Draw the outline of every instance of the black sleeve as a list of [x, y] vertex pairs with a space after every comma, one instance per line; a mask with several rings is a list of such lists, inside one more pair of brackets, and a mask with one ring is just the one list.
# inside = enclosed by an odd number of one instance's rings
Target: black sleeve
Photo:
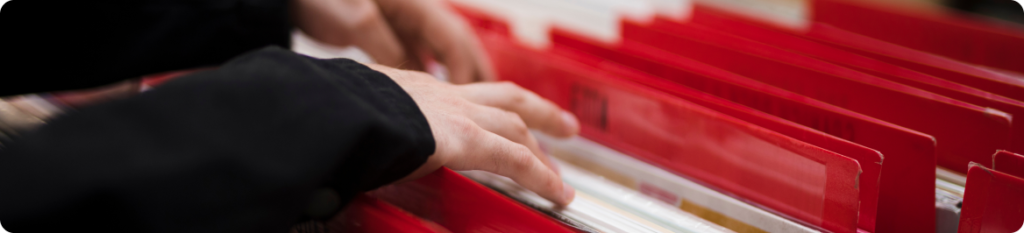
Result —
[[358, 193], [400, 179], [424, 163], [434, 150], [434, 141], [428, 123], [410, 96], [388, 77], [348, 59], [320, 60], [302, 56], [277, 48], [267, 48], [237, 58], [217, 69], [181, 77], [134, 97], [80, 109], [62, 116], [14, 141], [8, 148], [0, 150], [0, 223], [11, 232], [78, 231], [133, 232], [286, 232], [289, 226], [302, 218], [307, 204], [317, 190], [334, 189], [344, 204]]
[[0, 96], [88, 88], [100, 86], [131, 78], [168, 71], [219, 65], [245, 52], [271, 45], [288, 47], [290, 27], [287, 0], [23, 0], [13, 0], [5, 4], [0, 12], [0, 65]]

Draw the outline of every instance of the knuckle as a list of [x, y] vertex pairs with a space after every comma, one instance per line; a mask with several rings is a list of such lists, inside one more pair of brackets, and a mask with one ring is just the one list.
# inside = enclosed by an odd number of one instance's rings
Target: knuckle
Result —
[[370, 1], [358, 1], [360, 2], [351, 3], [357, 7], [352, 9], [354, 14], [350, 19], [351, 19], [348, 26], [355, 29], [364, 29], [368, 27], [373, 27], [377, 25], [385, 19], [379, 10], [377, 10], [377, 6], [374, 2]]
[[533, 165], [533, 156], [525, 146], [519, 145], [518, 144], [514, 146], [509, 148], [509, 152], [506, 157], [507, 159], [505, 166], [513, 173], [522, 173], [529, 172]]
[[480, 130], [475, 124], [472, 120], [464, 117], [460, 117], [454, 120], [454, 125], [455, 129], [458, 134], [466, 137], [473, 138], [480, 136]]
[[499, 81], [499, 82], [495, 84], [500, 88], [506, 91], [511, 92], [521, 92], [525, 90], [524, 88], [513, 82], [509, 81], [505, 80], [507, 81]]
[[509, 103], [513, 106], [519, 106], [525, 104], [528, 98], [527, 92], [522, 91], [518, 90], [515, 90], [511, 91], [505, 92], [508, 93]]
[[437, 81], [436, 80], [431, 74], [421, 71], [411, 70], [402, 70], [405, 72], [409, 73], [409, 75], [414, 76], [421, 79], [433, 80]]
[[422, 82], [426, 82], [437, 81], [430, 74], [418, 71], [408, 70], [394, 69], [395, 71], [408, 79], [414, 80]]
[[519, 136], [524, 136], [529, 134], [529, 129], [527, 125], [520, 115], [515, 113], [506, 111], [507, 118], [511, 120], [510, 125], [512, 128], [514, 133]]
[[471, 103], [464, 99], [464, 98], [453, 96], [444, 96], [446, 97], [442, 97], [442, 101], [443, 101], [447, 104], [463, 111], [462, 113], [466, 113], [466, 111], [473, 111]]

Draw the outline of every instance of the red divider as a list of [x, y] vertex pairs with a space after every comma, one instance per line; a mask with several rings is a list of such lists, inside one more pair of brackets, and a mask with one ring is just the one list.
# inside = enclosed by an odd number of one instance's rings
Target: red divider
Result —
[[993, 156], [993, 169], [1002, 172], [1021, 178], [1024, 178], [1024, 155], [1018, 154], [1009, 151], [1001, 150], [996, 152]]
[[518, 46], [501, 32], [494, 34], [481, 30], [480, 35], [501, 78], [515, 82], [576, 113], [581, 121], [582, 135], [609, 146], [731, 194], [815, 225], [837, 232], [853, 232], [856, 224], [857, 200], [856, 179], [860, 169], [855, 160], [738, 120], [643, 86], [593, 71], [573, 61]]
[[845, 30], [829, 25], [814, 23], [804, 35], [810, 38], [853, 52], [893, 64], [918, 71], [951, 81], [983, 90], [989, 92], [1018, 100], [1024, 101], [1024, 80], [1016, 78], [951, 59], [908, 48]]
[[639, 43], [626, 41], [617, 46], [601, 46], [592, 41], [566, 33], [555, 33], [551, 36], [555, 46], [584, 51], [615, 63], [620, 63], [676, 83], [688, 86], [821, 131], [878, 150], [885, 156], [880, 181], [878, 218], [863, 210], [857, 225], [866, 230], [873, 231], [876, 219], [895, 214], [906, 216], [934, 216], [934, 202], [924, 198], [934, 195], [935, 144], [931, 136], [882, 121], [734, 74], [727, 71]]
[[412, 213], [422, 218], [433, 221], [453, 232], [488, 232], [497, 231], [520, 232], [578, 232], [573, 228], [569, 227], [551, 218], [499, 194], [446, 168], [442, 168], [428, 175], [411, 182], [389, 185], [370, 192], [370, 196], [378, 198]]
[[690, 88], [683, 85], [659, 78], [619, 64], [606, 62], [604, 58], [556, 47], [552, 49], [552, 53], [561, 55], [574, 61], [581, 62], [596, 70], [602, 70], [610, 74], [652, 87], [659, 90], [701, 105], [744, 121], [823, 148], [857, 160], [862, 170], [859, 180], [860, 219], [868, 219], [874, 222], [878, 201], [879, 178], [882, 167], [882, 154], [875, 150], [775, 116], [705, 93]]
[[431, 233], [440, 233], [451, 232], [435, 223], [415, 217], [409, 213], [376, 198], [362, 194], [357, 196], [350, 202], [344, 210], [340, 212], [334, 217], [325, 223], [328, 230], [333, 233], [338, 232], [358, 233], [365, 232], [408, 232]]
[[[1010, 114], [1014, 116], [1024, 116], [1024, 102], [997, 95], [916, 71], [857, 54], [779, 30], [773, 30], [766, 24], [761, 24], [748, 20], [743, 20], [741, 16], [733, 15], [697, 5], [691, 17], [692, 22], [742, 37], [764, 43], [793, 52], [841, 65], [882, 78], [945, 96], [979, 106], [993, 108]], [[1024, 151], [1024, 124], [1011, 124], [1012, 132], [1010, 149], [1016, 151]]]
[[937, 139], [938, 165], [966, 174], [967, 164], [972, 161], [990, 165], [990, 159], [987, 155], [998, 149], [1008, 149], [1010, 136], [1010, 116], [1006, 113], [984, 108], [862, 73], [840, 66], [789, 52], [764, 44], [709, 29], [703, 26], [660, 21], [649, 27], [627, 23], [623, 27], [625, 39], [652, 45], [664, 50], [716, 66], [750, 78], [832, 104], [932, 135]]
[[813, 20], [842, 28], [849, 31], [883, 40], [911, 48], [976, 64], [1024, 73], [1024, 27], [977, 18], [947, 10], [920, 8], [900, 8], [863, 2], [830, 0], [816, 0], [811, 3]]
[[958, 233], [1014, 232], [1024, 227], [1024, 179], [975, 164], [971, 164], [967, 177], [967, 181], [958, 229]]

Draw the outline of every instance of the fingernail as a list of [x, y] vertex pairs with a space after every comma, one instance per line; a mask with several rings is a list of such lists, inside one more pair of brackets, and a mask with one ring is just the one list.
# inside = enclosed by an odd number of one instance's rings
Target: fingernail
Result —
[[572, 113], [565, 111], [563, 111], [561, 115], [563, 122], [568, 128], [571, 134], [575, 134], [579, 132], [580, 125], [577, 119]]
[[564, 206], [568, 206], [573, 200], [575, 196], [575, 192], [574, 188], [566, 183], [563, 182], [563, 190], [562, 205]]

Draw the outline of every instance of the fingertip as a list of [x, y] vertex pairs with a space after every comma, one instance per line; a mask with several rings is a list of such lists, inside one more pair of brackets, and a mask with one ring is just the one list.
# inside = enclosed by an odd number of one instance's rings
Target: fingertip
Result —
[[[560, 170], [558, 166], [554, 164], [550, 164], [552, 165], [548, 167], [555, 173], [555, 174], [561, 176], [561, 174]], [[543, 156], [547, 156], [546, 154]]]
[[563, 182], [563, 187], [561, 200], [559, 204], [564, 207], [564, 206], [568, 206], [574, 200], [575, 196], [575, 190], [573, 187], [568, 184]]
[[559, 136], [570, 137], [575, 135], [579, 133], [580, 129], [580, 125], [578, 120], [575, 115], [567, 111], [562, 111], [561, 116], [560, 116], [563, 123], [564, 129], [564, 134]]

